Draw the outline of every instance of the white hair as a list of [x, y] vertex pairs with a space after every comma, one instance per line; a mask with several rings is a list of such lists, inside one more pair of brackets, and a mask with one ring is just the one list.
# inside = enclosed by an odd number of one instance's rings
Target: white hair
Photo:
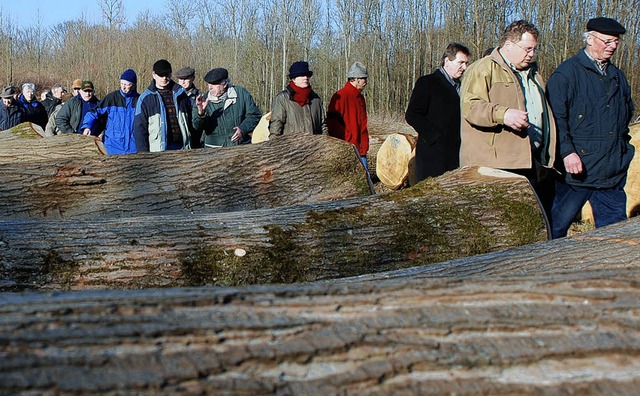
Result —
[[22, 84], [22, 91], [24, 91], [26, 89], [31, 89], [35, 94], [36, 88], [36, 87], [34, 83], [26, 83]]

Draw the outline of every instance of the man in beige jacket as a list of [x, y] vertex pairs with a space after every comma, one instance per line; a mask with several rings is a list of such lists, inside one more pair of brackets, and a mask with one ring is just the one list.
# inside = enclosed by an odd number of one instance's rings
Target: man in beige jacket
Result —
[[488, 56], [484, 57], [470, 65], [465, 74], [460, 91], [461, 99], [461, 139], [460, 166], [484, 166], [507, 170], [528, 177], [547, 214], [553, 201], [554, 171], [550, 170], [554, 164], [556, 145], [556, 133], [554, 120], [545, 95], [545, 85], [532, 59], [537, 49], [538, 30], [527, 21], [515, 21], [508, 26], [501, 37], [499, 46]]

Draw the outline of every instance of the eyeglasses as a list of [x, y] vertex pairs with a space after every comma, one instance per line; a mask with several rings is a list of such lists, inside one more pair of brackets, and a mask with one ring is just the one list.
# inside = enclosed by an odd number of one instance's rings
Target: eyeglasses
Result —
[[527, 48], [523, 47], [516, 42], [513, 42], [513, 44], [514, 44], [520, 48], [528, 54], [529, 53], [534, 53], [539, 50], [538, 49], [537, 47], [531, 47]]
[[596, 35], [595, 34], [591, 34], [592, 37], [596, 38], [602, 42], [607, 47], [612, 45], [615, 44], [616, 46], [620, 44], [621, 40], [618, 38], [614, 39], [604, 40]]

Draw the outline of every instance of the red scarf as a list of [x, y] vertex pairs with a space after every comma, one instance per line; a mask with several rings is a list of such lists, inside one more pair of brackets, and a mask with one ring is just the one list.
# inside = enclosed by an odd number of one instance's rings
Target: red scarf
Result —
[[289, 83], [289, 87], [294, 91], [293, 100], [301, 106], [306, 105], [311, 103], [309, 97], [312, 91], [311, 85], [307, 88], [303, 88], [296, 86], [291, 80]]

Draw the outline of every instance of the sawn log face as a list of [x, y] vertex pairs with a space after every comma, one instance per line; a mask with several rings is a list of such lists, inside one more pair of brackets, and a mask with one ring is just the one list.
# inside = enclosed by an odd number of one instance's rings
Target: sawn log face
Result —
[[110, 393], [277, 395], [300, 394], [353, 394], [376, 395], [403, 394], [636, 394], [640, 393], [640, 319], [640, 296], [637, 279], [640, 274], [640, 222], [633, 220], [567, 239], [556, 240], [507, 251], [389, 273], [299, 285], [232, 288], [182, 288], [157, 290], [0, 294], [0, 391], [11, 394], [48, 392], [81, 394]]

